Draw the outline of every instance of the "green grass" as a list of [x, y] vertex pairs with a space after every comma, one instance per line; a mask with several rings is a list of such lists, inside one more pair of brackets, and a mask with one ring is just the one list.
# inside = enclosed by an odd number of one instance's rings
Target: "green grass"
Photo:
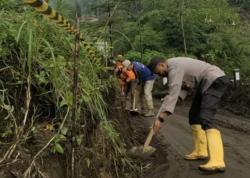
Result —
[[[50, 21], [27, 8], [16, 10], [15, 2], [13, 0], [13, 8], [0, 3], [1, 10], [0, 18], [4, 23], [0, 23], [0, 128], [0, 144], [5, 145], [14, 141], [17, 133], [17, 128], [23, 124], [25, 127], [24, 132], [25, 138], [29, 139], [34, 130], [44, 118], [43, 114], [48, 111], [50, 107], [55, 106], [55, 111], [54, 116], [47, 115], [58, 125], [63, 125], [69, 129], [71, 124], [70, 117], [68, 110], [72, 105], [73, 52], [74, 46], [74, 37], [70, 35]], [[112, 144], [112, 150], [107, 150], [112, 156], [110, 161], [116, 168], [117, 177], [124, 175], [127, 170], [133, 171], [133, 165], [130, 159], [126, 157], [125, 145], [119, 132], [109, 120], [107, 113], [107, 105], [104, 96], [109, 92], [109, 88], [113, 85], [113, 78], [106, 78], [104, 82], [100, 76], [108, 75], [104, 69], [104, 61], [94, 61], [88, 58], [84, 50], [81, 50], [79, 65], [79, 85], [77, 99], [78, 108], [77, 113], [77, 132], [78, 143], [85, 144], [87, 138], [84, 137], [91, 127], [94, 133], [96, 128], [102, 128], [106, 141], [102, 149], [106, 149]], [[70, 154], [64, 147], [65, 140], [56, 139], [56, 142], [51, 142], [55, 153], [59, 152], [66, 154]], [[27, 104], [27, 93], [31, 93], [31, 99], [29, 104]], [[24, 140], [21, 138], [23, 142], [19, 142], [20, 146], [24, 146], [28, 140]], [[67, 141], [70, 142], [70, 138], [66, 135]], [[59, 134], [55, 131], [55, 135]], [[23, 118], [26, 118], [24, 122]]]

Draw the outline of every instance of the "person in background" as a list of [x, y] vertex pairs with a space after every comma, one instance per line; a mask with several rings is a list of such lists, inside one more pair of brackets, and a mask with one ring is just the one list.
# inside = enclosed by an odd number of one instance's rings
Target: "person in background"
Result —
[[134, 61], [132, 62], [128, 61], [124, 61], [123, 64], [125, 69], [129, 71], [134, 71], [135, 75], [136, 74], [138, 81], [138, 86], [137, 88], [139, 93], [139, 97], [140, 103], [141, 113], [146, 117], [150, 117], [154, 116], [154, 107], [152, 93], [153, 85], [154, 87], [155, 76], [145, 65], [139, 62]]
[[122, 71], [123, 67], [124, 67], [122, 63], [124, 60], [123, 56], [121, 55], [117, 55], [117, 60], [116, 58], [114, 69], [114, 73], [117, 74]]
[[115, 62], [114, 69], [114, 74], [117, 76], [120, 90], [121, 95], [124, 96], [125, 94], [125, 89], [126, 81], [125, 83], [126, 77], [126, 75], [122, 72], [123, 68], [124, 67], [122, 63], [124, 60], [122, 55], [117, 55], [117, 58]]
[[[126, 108], [124, 109], [131, 111], [135, 111], [137, 110], [135, 102], [135, 90], [137, 86], [138, 82], [137, 78], [136, 80], [136, 75], [134, 71], [132, 70], [127, 70], [127, 68], [123, 67], [122, 72], [125, 77], [124, 80], [125, 84], [125, 88], [126, 104]], [[122, 62], [123, 66], [126, 66], [128, 62], [129, 63], [131, 62], [128, 60], [126, 60]]]
[[131, 62], [129, 61], [124, 59], [122, 55], [118, 55], [117, 58], [115, 65], [114, 71], [118, 78], [118, 82], [120, 87], [120, 92], [122, 96], [125, 96], [126, 100], [125, 109], [129, 111], [132, 110], [136, 110], [136, 107], [134, 102], [135, 94], [135, 90], [137, 83], [136, 76], [134, 72], [135, 71], [129, 71], [124, 68], [123, 62], [125, 61], [126, 64], [126, 61]]

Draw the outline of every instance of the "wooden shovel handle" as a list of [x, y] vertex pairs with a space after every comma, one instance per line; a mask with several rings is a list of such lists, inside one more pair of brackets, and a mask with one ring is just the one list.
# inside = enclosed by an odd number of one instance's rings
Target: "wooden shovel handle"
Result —
[[135, 110], [135, 96], [133, 94], [133, 110]]
[[[154, 125], [155, 124], [153, 124], [147, 137], [143, 147], [143, 151], [144, 153], [146, 149], [149, 145], [155, 133], [154, 132], [154, 128], [153, 130]], [[159, 110], [156, 116], [156, 118], [158, 118], [160, 113], [160, 110]]]
[[143, 152], [145, 152], [145, 150], [149, 145], [154, 135], [154, 133], [153, 126], [152, 126], [146, 140], [143, 147]]

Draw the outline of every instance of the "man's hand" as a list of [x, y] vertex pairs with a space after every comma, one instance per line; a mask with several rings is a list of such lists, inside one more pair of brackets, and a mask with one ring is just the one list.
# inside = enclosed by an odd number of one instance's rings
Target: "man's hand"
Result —
[[158, 119], [157, 117], [154, 123], [153, 129], [155, 133], [159, 132], [160, 129], [162, 124], [167, 116], [169, 116], [169, 113], [167, 112], [161, 112], [158, 117]]
[[161, 118], [165, 119], [167, 117], [170, 115], [168, 112], [161, 112], [158, 117]]
[[156, 133], [159, 132], [159, 131], [161, 127], [161, 123], [162, 125], [161, 121], [157, 118], [154, 123], [153, 129], [155, 134]]

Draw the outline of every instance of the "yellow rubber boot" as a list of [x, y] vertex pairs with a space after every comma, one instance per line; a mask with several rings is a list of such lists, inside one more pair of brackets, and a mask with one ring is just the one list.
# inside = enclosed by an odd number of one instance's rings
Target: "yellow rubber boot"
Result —
[[224, 156], [223, 145], [221, 137], [220, 131], [216, 129], [208, 129], [206, 132], [207, 139], [208, 143], [208, 147], [210, 159], [209, 160], [206, 164], [198, 166], [200, 167], [198, 168], [202, 171], [214, 173], [219, 172], [224, 172], [225, 170]]
[[193, 151], [189, 154], [184, 156], [184, 159], [187, 160], [201, 160], [206, 159], [208, 158], [207, 145], [207, 141], [205, 132], [201, 127], [201, 125], [196, 125], [196, 124], [191, 126], [193, 139], [194, 145]]

